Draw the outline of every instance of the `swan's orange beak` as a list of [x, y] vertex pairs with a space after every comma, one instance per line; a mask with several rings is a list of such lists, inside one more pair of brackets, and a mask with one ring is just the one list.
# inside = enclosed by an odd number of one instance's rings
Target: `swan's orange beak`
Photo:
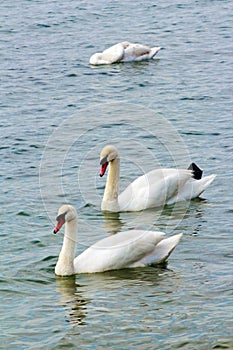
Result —
[[105, 173], [108, 165], [107, 157], [108, 159], [108, 156], [107, 156], [106, 156], [100, 160], [101, 169], [100, 170], [100, 174], [99, 174], [101, 178]]
[[53, 231], [54, 234], [56, 234], [61, 228], [65, 222], [65, 217], [62, 213], [62, 215], [60, 215], [56, 218], [57, 222], [57, 223]]
[[103, 164], [102, 165], [100, 171], [100, 177], [101, 177], [105, 174], [108, 164], [108, 162], [107, 162]]

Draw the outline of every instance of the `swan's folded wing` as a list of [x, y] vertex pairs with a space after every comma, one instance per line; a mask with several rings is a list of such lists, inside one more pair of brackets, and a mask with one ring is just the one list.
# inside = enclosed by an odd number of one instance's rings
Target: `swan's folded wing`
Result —
[[123, 58], [124, 54], [124, 49], [122, 44], [120, 43], [115, 45], [114, 45], [107, 49], [102, 52], [102, 59], [110, 63], [114, 63], [118, 62]]
[[177, 195], [182, 189], [186, 182], [190, 180], [192, 177], [192, 172], [188, 170], [182, 169], [174, 169], [176, 170], [172, 173], [167, 172], [169, 173], [164, 172], [164, 181], [166, 192], [166, 201], [167, 201], [173, 197], [177, 196]]
[[102, 272], [107, 270], [111, 270], [125, 268], [136, 262], [152, 252], [157, 244], [163, 239], [164, 233], [160, 232], [137, 230], [131, 230], [129, 231], [119, 233], [101, 240], [90, 247], [77, 257], [74, 261], [74, 267], [76, 273]]
[[126, 210], [130, 211], [139, 210], [143, 210], [147, 208], [155, 207], [159, 207], [165, 205], [169, 199], [177, 195], [178, 192], [184, 185], [192, 176], [191, 171], [183, 169], [171, 169], [157, 169], [150, 172], [146, 174], [141, 176], [134, 181], [119, 195], [118, 202], [121, 210]]
[[164, 239], [156, 245], [156, 246], [153, 252], [141, 260], [142, 265], [153, 265], [161, 263], [167, 260], [168, 258], [179, 242], [183, 234], [181, 233], [180, 233]]
[[188, 181], [187, 181], [183, 187], [181, 192], [179, 194], [179, 199], [185, 200], [189, 200], [193, 198], [195, 198], [201, 195], [206, 189], [213, 181], [215, 179], [216, 175], [212, 174], [213, 175], [206, 176], [200, 179], [201, 180], [196, 180], [192, 178]]
[[137, 57], [140, 56], [151, 53], [150, 52], [150, 47], [146, 46], [147, 45], [136, 44], [130, 43], [126, 49], [125, 50], [125, 55], [129, 55]]
[[[164, 188], [160, 184], [163, 179], [163, 175], [161, 169], [157, 169], [148, 173], [137, 178], [119, 195], [118, 200], [119, 205], [121, 210], [127, 211], [135, 211], [142, 210], [149, 207], [149, 199], [152, 198], [153, 203], [160, 200], [160, 188]], [[150, 192], [153, 190], [153, 193]]]

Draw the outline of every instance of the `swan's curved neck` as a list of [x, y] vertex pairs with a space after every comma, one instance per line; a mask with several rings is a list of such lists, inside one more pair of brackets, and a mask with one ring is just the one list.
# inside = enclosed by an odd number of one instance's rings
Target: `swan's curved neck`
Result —
[[101, 209], [104, 210], [117, 211], [119, 210], [118, 201], [119, 181], [120, 171], [120, 158], [118, 157], [109, 163], [109, 169], [106, 184], [103, 198], [101, 206]]
[[65, 231], [62, 248], [60, 254], [59, 253], [59, 258], [55, 268], [55, 273], [62, 276], [75, 274], [74, 273], [74, 261], [77, 243], [77, 219], [73, 219], [72, 221], [66, 222], [65, 227]]

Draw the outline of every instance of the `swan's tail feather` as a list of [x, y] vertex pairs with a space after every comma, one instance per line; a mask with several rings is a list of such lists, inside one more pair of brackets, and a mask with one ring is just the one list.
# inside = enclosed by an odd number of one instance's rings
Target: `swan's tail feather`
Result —
[[159, 52], [161, 48], [159, 47], [152, 47], [150, 51], [150, 58], [152, 58]]
[[168, 238], [164, 239], [158, 243], [152, 253], [141, 260], [142, 264], [147, 265], [154, 265], [159, 264], [165, 262], [175, 248], [179, 242], [183, 234], [181, 233], [172, 236]]
[[200, 180], [202, 178], [203, 170], [200, 169], [195, 163], [191, 163], [189, 167], [188, 166], [188, 170], [191, 170], [193, 174], [193, 178], [197, 180]]
[[181, 233], [179, 234], [178, 234], [162, 240], [162, 241], [158, 243], [154, 251], [154, 253], [156, 257], [156, 264], [161, 263], [167, 260], [167, 259], [175, 248], [179, 242], [183, 234]]
[[197, 188], [198, 194], [195, 196], [200, 196], [206, 189], [214, 180], [216, 176], [216, 174], [212, 174], [212, 175], [207, 176], [201, 179], [200, 182], [195, 182], [195, 184], [198, 184], [198, 190]]

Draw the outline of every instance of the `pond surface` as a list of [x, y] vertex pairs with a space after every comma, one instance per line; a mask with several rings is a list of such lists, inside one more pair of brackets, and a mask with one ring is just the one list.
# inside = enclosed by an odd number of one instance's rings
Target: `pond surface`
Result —
[[[10, 0], [1, 4], [0, 44], [1, 48], [0, 121], [1, 235], [1, 292], [0, 317], [1, 323], [0, 348], [5, 349], [197, 349], [233, 349], [232, 324], [233, 303], [232, 298], [232, 93], [232, 1], [158, 1], [156, 5], [147, 0], [135, 2], [126, 0], [123, 4], [117, 1], [44, 1]], [[76, 206], [79, 216], [79, 251], [107, 235], [133, 228], [160, 230], [170, 235], [183, 231], [183, 238], [164, 266], [125, 270], [63, 278], [55, 278], [54, 269], [63, 239], [62, 233], [54, 237], [52, 233], [58, 208], [65, 202]], [[107, 177], [99, 178], [99, 154], [103, 146], [110, 143], [118, 147], [121, 157], [121, 187], [122, 191], [136, 177], [156, 167], [188, 167], [192, 160], [203, 169], [205, 176], [214, 173], [218, 176], [200, 199], [167, 207], [136, 213], [104, 214], [99, 209]], [[153, 61], [137, 63], [117, 64], [111, 66], [91, 67], [88, 63], [90, 55], [124, 40], [162, 47]]]

